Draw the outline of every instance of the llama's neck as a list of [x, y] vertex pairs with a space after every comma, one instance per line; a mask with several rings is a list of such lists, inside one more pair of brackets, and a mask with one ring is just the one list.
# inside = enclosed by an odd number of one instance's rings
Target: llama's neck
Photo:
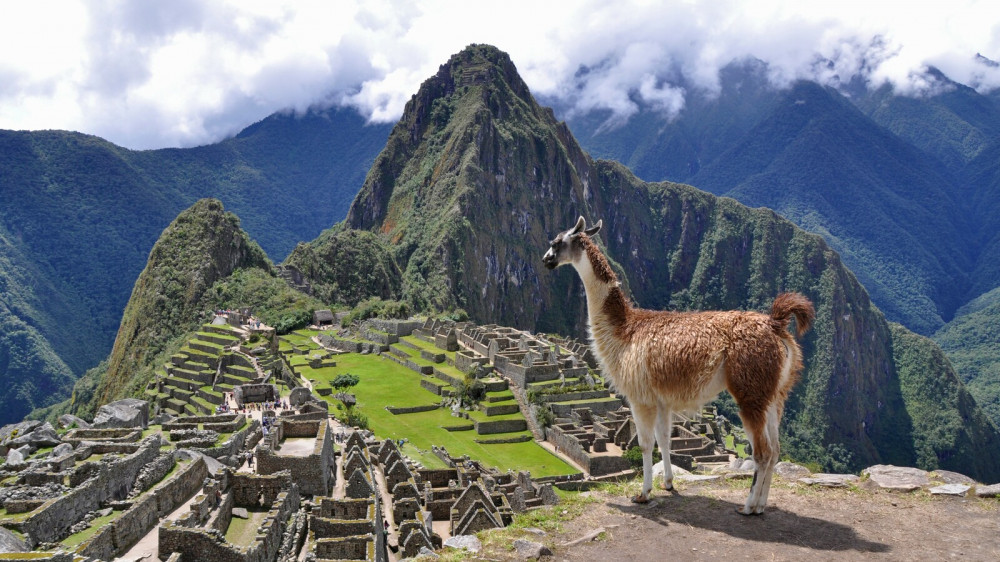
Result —
[[573, 264], [584, 284], [587, 299], [589, 323], [592, 336], [596, 342], [608, 337], [613, 337], [619, 327], [625, 321], [625, 317], [630, 306], [621, 289], [617, 278], [605, 257], [590, 239], [584, 241], [586, 251]]

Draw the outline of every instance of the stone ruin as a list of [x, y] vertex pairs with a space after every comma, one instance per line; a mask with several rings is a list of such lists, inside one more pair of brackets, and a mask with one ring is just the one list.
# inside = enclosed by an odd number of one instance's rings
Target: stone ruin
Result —
[[[256, 461], [257, 471], [261, 474], [271, 474], [288, 471], [303, 494], [321, 496], [329, 494], [336, 478], [334, 452], [334, 444], [331, 430], [326, 420], [296, 420], [284, 418], [276, 418], [269, 432], [256, 448]], [[304, 441], [305, 447], [298, 447], [295, 451], [290, 444], [284, 447], [285, 442], [293, 440]]]

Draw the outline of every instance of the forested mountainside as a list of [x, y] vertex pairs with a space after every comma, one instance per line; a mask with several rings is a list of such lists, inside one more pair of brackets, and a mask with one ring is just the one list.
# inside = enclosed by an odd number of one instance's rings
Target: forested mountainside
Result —
[[133, 284], [160, 233], [180, 211], [202, 197], [218, 197], [243, 217], [244, 223], [267, 251], [281, 260], [299, 241], [311, 239], [345, 214], [372, 160], [388, 134], [389, 126], [365, 126], [364, 119], [350, 110], [315, 110], [303, 115], [275, 114], [221, 143], [196, 148], [135, 151], [123, 149], [96, 137], [64, 131], [0, 131], [0, 258], [0, 321], [10, 328], [0, 342], [0, 367], [0, 380], [7, 381], [24, 406], [3, 409], [0, 422], [18, 421], [28, 410], [67, 398], [73, 380], [108, 355]]
[[[961, 462], [989, 473], [1000, 455], [998, 434], [972, 400], [957, 400], [948, 410], [974, 425], [929, 426], [922, 421], [914, 380], [935, 380], [959, 394], [966, 392], [949, 368], [932, 341], [903, 330], [895, 334], [860, 284], [821, 237], [808, 234], [769, 210], [755, 210], [682, 184], [641, 182], [620, 164], [592, 160], [575, 141], [567, 126], [535, 102], [508, 56], [488, 46], [472, 46], [451, 58], [413, 97], [374, 164], [345, 221], [305, 250], [294, 252], [287, 262], [309, 272], [312, 264], [302, 258], [359, 240], [377, 246], [379, 261], [403, 271], [399, 289], [379, 283], [378, 296], [402, 299], [418, 310], [464, 309], [477, 322], [492, 322], [530, 329], [583, 335], [585, 312], [581, 287], [572, 272], [545, 272], [540, 260], [550, 236], [572, 224], [578, 215], [605, 220], [602, 234], [610, 257], [618, 264], [638, 305], [653, 308], [765, 308], [780, 290], [801, 290], [817, 303], [817, 327], [806, 339], [807, 371], [786, 412], [786, 450], [795, 458], [815, 460], [832, 469], [850, 469], [877, 462], [916, 464], [918, 443], [931, 447], [942, 466], [956, 462], [956, 449], [963, 441], [975, 444]], [[330, 298], [339, 299], [330, 272], [316, 272], [310, 282], [328, 288]], [[349, 238], [349, 230], [367, 231], [370, 236]], [[896, 346], [921, 352], [901, 353]]]
[[590, 154], [622, 161], [644, 179], [682, 181], [719, 195], [731, 196], [748, 205], [771, 207], [806, 230], [820, 234], [839, 252], [889, 317], [924, 335], [930, 335], [950, 320], [961, 305], [996, 286], [998, 277], [990, 274], [1000, 259], [988, 241], [996, 236], [995, 222], [975, 207], [976, 199], [997, 200], [997, 190], [989, 187], [989, 174], [969, 174], [977, 158], [996, 149], [1000, 127], [1000, 106], [995, 98], [953, 82], [932, 68], [926, 76], [933, 95], [914, 97], [895, 95], [888, 86], [869, 91], [866, 84], [849, 84], [840, 90], [802, 81], [782, 90], [767, 84], [767, 66], [757, 60], [730, 64], [722, 73], [718, 96], [692, 90], [684, 109], [675, 120], [645, 108], [626, 122], [609, 122], [607, 114], [570, 115], [570, 126]]

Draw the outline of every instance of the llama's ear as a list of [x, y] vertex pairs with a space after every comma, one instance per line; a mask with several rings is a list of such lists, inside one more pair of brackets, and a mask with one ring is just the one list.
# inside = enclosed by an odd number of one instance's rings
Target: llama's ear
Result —
[[576, 224], [569, 234], [571, 236], [575, 235], [579, 233], [584, 229], [586, 225], [584, 217], [580, 216]]
[[585, 230], [585, 234], [589, 236], [593, 236], [599, 232], [602, 226], [602, 220], [598, 220], [598, 221], [594, 227]]

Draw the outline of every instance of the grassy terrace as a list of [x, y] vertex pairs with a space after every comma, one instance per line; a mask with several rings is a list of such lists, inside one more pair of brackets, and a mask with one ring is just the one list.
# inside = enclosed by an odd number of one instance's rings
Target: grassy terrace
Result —
[[62, 540], [61, 544], [70, 549], [74, 549], [82, 543], [89, 539], [106, 525], [116, 519], [124, 512], [119, 510], [114, 510], [110, 515], [98, 517], [92, 520], [89, 527]]
[[[507, 444], [477, 444], [476, 439], [500, 439], [529, 434], [525, 432], [489, 435], [478, 435], [474, 430], [460, 431], [446, 431], [444, 427], [467, 426], [478, 420], [524, 419], [520, 413], [487, 418], [483, 412], [469, 412], [470, 420], [454, 417], [447, 408], [402, 415], [392, 415], [384, 406], [407, 407], [437, 404], [441, 398], [420, 386], [421, 380], [437, 380], [430, 377], [424, 377], [399, 364], [375, 355], [350, 354], [337, 355], [337, 367], [313, 369], [305, 365], [296, 367], [301, 375], [320, 384], [327, 384], [339, 374], [349, 373], [357, 375], [361, 382], [351, 390], [357, 397], [357, 407], [368, 417], [370, 428], [381, 438], [408, 439], [403, 452], [430, 467], [441, 467], [443, 463], [430, 453], [432, 445], [443, 446], [454, 456], [468, 455], [500, 470], [527, 470], [536, 477], [575, 473], [575, 469], [553, 455], [533, 441]], [[288, 362], [297, 365], [307, 362], [303, 357], [291, 356]], [[331, 396], [323, 397], [335, 407], [340, 403]], [[304, 338], [312, 347], [316, 345]]]
[[435, 346], [435, 345], [420, 339], [413, 336], [404, 336], [401, 340], [413, 345], [420, 349], [430, 351], [436, 353], [443, 353], [448, 361], [454, 362], [456, 352], [445, 351]]

